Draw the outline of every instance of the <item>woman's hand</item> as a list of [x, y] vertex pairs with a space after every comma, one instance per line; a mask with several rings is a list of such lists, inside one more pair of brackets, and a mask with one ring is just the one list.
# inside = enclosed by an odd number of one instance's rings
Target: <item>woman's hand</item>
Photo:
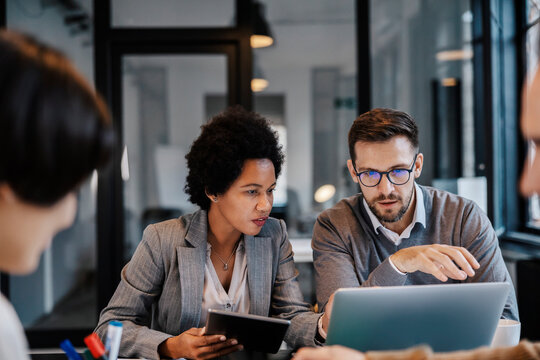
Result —
[[243, 346], [238, 344], [237, 340], [233, 339], [227, 339], [222, 335], [205, 335], [205, 328], [192, 328], [177, 336], [169, 338], [159, 345], [158, 349], [159, 355], [175, 359], [179, 358], [196, 359], [210, 359], [237, 351], [242, 350]]
[[339, 360], [343, 359], [352, 360], [365, 360], [365, 356], [360, 352], [352, 349], [337, 345], [333, 346], [329, 346], [317, 348], [302, 348], [294, 355], [293, 360]]

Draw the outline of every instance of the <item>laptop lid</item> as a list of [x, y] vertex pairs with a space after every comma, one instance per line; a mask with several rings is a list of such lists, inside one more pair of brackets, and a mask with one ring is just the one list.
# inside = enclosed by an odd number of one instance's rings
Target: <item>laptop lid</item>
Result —
[[421, 344], [427, 344], [436, 352], [470, 349], [489, 345], [493, 336], [504, 307], [511, 284], [506, 283], [469, 283], [463, 284], [418, 285], [391, 287], [341, 289], [336, 292], [328, 332], [327, 343], [331, 345], [337, 344], [363, 351], [402, 349]]

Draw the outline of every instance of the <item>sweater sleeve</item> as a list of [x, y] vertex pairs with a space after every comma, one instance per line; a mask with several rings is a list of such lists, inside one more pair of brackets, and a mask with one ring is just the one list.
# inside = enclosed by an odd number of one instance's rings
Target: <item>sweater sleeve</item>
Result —
[[540, 343], [532, 343], [526, 340], [522, 340], [517, 346], [502, 348], [492, 348], [484, 347], [473, 350], [444, 353], [433, 353], [431, 349], [427, 347], [419, 347], [402, 351], [374, 352], [370, 352], [366, 353], [366, 360], [504, 360], [540, 360]]
[[314, 263], [317, 300], [320, 310], [324, 309], [331, 295], [340, 288], [354, 287], [389, 286], [399, 286], [405, 283], [407, 276], [399, 273], [394, 269], [387, 258], [374, 269], [365, 280], [359, 278], [357, 268], [355, 256], [362, 258], [363, 254], [352, 251], [347, 235], [343, 235], [338, 229], [348, 227], [347, 223], [335, 225], [328, 215], [323, 212], [318, 218], [314, 227], [312, 244]]
[[315, 224], [313, 232], [312, 244], [315, 275], [316, 293], [319, 310], [322, 311], [326, 305], [331, 294], [340, 288], [347, 287], [357, 287], [361, 285], [355, 273], [355, 265], [353, 256], [348, 250], [343, 240], [329, 218], [323, 212], [318, 218]]
[[[461, 246], [465, 247], [476, 259], [480, 263], [480, 268], [475, 271], [475, 276], [467, 279], [467, 282], [506, 282], [513, 285], [512, 280], [505, 265], [499, 245], [498, 239], [492, 226], [486, 214], [474, 203], [470, 203], [470, 205], [466, 207], [461, 228]], [[502, 317], [508, 319], [519, 320], [519, 316], [518, 312], [514, 286], [512, 286], [503, 311]]]

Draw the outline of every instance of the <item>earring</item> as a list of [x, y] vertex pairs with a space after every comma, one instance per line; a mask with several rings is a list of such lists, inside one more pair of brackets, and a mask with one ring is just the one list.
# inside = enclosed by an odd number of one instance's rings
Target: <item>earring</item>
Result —
[[217, 197], [213, 197], [212, 200], [213, 202], [217, 202], [218, 201]]

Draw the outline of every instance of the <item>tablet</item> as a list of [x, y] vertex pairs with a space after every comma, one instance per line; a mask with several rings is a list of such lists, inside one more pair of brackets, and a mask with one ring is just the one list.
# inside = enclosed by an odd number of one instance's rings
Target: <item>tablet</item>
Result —
[[243, 345], [245, 349], [268, 353], [277, 353], [285, 336], [287, 330], [290, 325], [290, 321], [281, 319], [248, 314], [234, 313], [234, 312], [209, 309], [208, 311], [206, 325], [206, 334], [211, 335], [217, 334], [224, 335], [228, 338], [233, 338], [238, 340], [239, 344]]
[[392, 287], [341, 289], [336, 292], [334, 299], [328, 332], [327, 343], [331, 345], [337, 344], [363, 351], [403, 349], [421, 344], [428, 344], [435, 352], [444, 352], [471, 349], [481, 346], [489, 346], [505, 304], [511, 285], [507, 283], [494, 283], [475, 283], [428, 285], [415, 285]]

